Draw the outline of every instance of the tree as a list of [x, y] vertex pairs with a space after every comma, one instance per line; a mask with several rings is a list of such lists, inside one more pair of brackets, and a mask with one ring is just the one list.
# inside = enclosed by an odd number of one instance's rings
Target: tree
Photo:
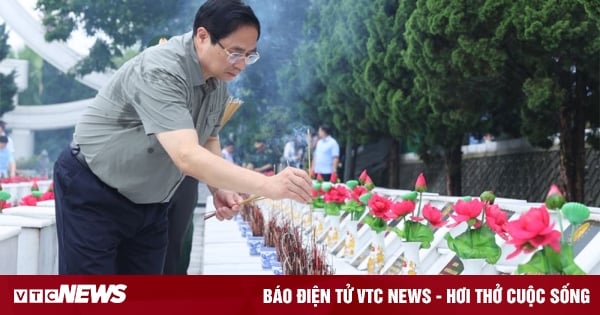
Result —
[[369, 100], [365, 113], [367, 118], [372, 125], [378, 127], [380, 132], [390, 135], [394, 139], [388, 164], [388, 186], [393, 187], [397, 186], [399, 160], [396, 154], [400, 151], [398, 147], [400, 143], [406, 143], [417, 138], [423, 132], [418, 113], [415, 109], [414, 104], [418, 99], [413, 88], [414, 73], [406, 66], [402, 53], [406, 48], [406, 42], [403, 35], [405, 31], [405, 25], [415, 6], [415, 0], [377, 0], [373, 2], [374, 12], [366, 22], [369, 35], [366, 46], [368, 56], [362, 77], [363, 92]]
[[420, 140], [421, 154], [427, 150], [441, 149], [446, 169], [446, 193], [450, 195], [461, 195], [461, 172], [462, 154], [461, 147], [467, 134], [493, 128], [514, 129], [515, 118], [506, 119], [517, 112], [510, 107], [515, 105], [506, 101], [515, 98], [505, 83], [504, 71], [507, 57], [504, 51], [500, 49], [494, 32], [496, 24], [504, 18], [503, 1], [474, 1], [456, 0], [449, 3], [430, 0], [418, 0], [417, 5], [407, 23], [405, 36], [408, 44], [405, 55], [406, 64], [415, 74], [415, 85], [420, 99], [415, 104], [416, 110], [421, 116], [420, 123], [424, 125], [426, 131]]
[[[585, 152], [586, 127], [597, 132], [600, 121], [600, 73], [600, 17], [597, 0], [574, 0], [551, 2], [539, 0], [515, 2], [498, 31], [504, 38], [505, 46], [516, 67], [523, 69], [520, 79], [525, 100], [521, 110], [523, 121], [522, 131], [533, 145], [545, 148], [552, 146], [553, 135], [559, 134], [560, 168], [560, 183], [566, 193], [568, 199], [582, 202], [584, 198]], [[590, 137], [591, 141], [599, 139]]]
[[80, 27], [84, 29], [88, 36], [97, 36], [96, 41], [90, 50], [90, 55], [78, 63], [73, 73], [85, 74], [95, 71], [103, 71], [107, 68], [115, 68], [112, 57], [121, 57], [127, 48], [137, 45], [142, 49], [148, 46], [151, 41], [158, 36], [172, 35], [191, 30], [191, 25], [198, 6], [197, 1], [187, 0], [157, 1], [136, 0], [118, 1], [104, 1], [82, 0], [69, 1], [51, 0], [38, 0], [36, 6], [43, 14], [43, 23], [47, 30], [45, 37], [48, 41], [59, 40], [67, 40], [73, 32]]
[[[17, 92], [17, 87], [14, 81], [15, 76], [15, 72], [13, 71], [8, 74], [4, 74], [0, 73], [0, 117], [5, 113], [14, 110], [14, 104], [13, 99]], [[11, 47], [7, 43], [8, 37], [8, 33], [6, 30], [5, 24], [0, 24], [0, 61], [4, 60], [7, 56]]]

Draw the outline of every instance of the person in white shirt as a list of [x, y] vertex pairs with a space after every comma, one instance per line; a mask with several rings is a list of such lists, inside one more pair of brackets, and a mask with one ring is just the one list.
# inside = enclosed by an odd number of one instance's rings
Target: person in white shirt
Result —
[[230, 162], [235, 164], [234, 158], [233, 157], [234, 147], [233, 143], [229, 142], [226, 142], [221, 152], [224, 159]]
[[298, 135], [295, 140], [290, 140], [285, 144], [282, 158], [283, 162], [292, 167], [301, 168], [302, 156], [303, 156], [302, 137]]
[[316, 176], [320, 175], [325, 181], [337, 182], [337, 170], [339, 162], [339, 158], [340, 150], [338, 142], [330, 135], [330, 127], [326, 125], [320, 125], [318, 132], [319, 138], [314, 152], [313, 169], [311, 173]]

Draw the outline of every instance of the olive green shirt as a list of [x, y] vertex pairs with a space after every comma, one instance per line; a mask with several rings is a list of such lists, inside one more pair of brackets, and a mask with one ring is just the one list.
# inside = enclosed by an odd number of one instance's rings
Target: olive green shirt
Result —
[[200, 145], [204, 145], [209, 136], [217, 136], [228, 95], [226, 83], [214, 78], [204, 81], [190, 32], [170, 39], [167, 43], [150, 47], [123, 65], [100, 91], [75, 128], [74, 140], [78, 144], [92, 172], [106, 184], [116, 189], [127, 198], [136, 203], [152, 203], [167, 202], [185, 175], [177, 168], [155, 136], [156, 133], [182, 129], [196, 129]]

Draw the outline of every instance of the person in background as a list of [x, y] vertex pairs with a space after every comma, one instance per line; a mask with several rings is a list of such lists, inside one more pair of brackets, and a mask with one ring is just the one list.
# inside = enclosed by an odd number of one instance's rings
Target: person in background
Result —
[[3, 135], [0, 138], [0, 177], [16, 177], [16, 163], [13, 154], [8, 147], [9, 140], [7, 136]]
[[14, 154], [15, 152], [14, 143], [11, 138], [12, 137], [9, 137], [6, 131], [6, 122], [5, 122], [2, 120], [0, 120], [0, 136], [6, 136], [8, 140], [8, 142], [6, 146], [10, 152]]
[[[206, 0], [197, 11], [192, 32], [170, 38], [167, 43], [148, 48], [124, 64], [98, 93], [76, 125], [73, 141], [58, 157], [54, 167], [55, 206], [59, 247], [59, 274], [163, 274], [169, 237], [168, 206], [182, 185], [197, 186], [196, 180], [206, 183], [212, 193], [217, 220], [230, 219], [240, 211], [241, 193], [262, 196], [272, 199], [290, 199], [303, 203], [311, 201], [311, 180], [306, 172], [290, 167], [274, 176], [265, 176], [225, 161], [222, 157], [219, 137], [220, 123], [229, 96], [226, 83], [260, 58], [256, 48], [260, 33], [260, 24], [251, 8], [239, 0]], [[185, 201], [193, 202], [195, 198], [186, 197]]]
[[232, 163], [236, 163], [235, 162], [233, 155], [234, 150], [234, 146], [233, 142], [229, 141], [227, 141], [224, 145], [224, 146], [221, 152], [224, 159]]
[[316, 176], [320, 175], [325, 181], [337, 182], [337, 170], [339, 163], [340, 148], [338, 142], [330, 135], [331, 129], [328, 125], [321, 125], [318, 130], [319, 139], [314, 152], [313, 169], [311, 173]]
[[292, 166], [297, 168], [301, 168], [301, 163], [303, 156], [303, 150], [304, 152], [302, 141], [302, 136], [296, 136], [295, 139], [289, 141], [285, 144], [283, 152], [282, 160], [285, 165]]
[[268, 175], [273, 175], [275, 171], [275, 166], [274, 162], [278, 160], [272, 149], [268, 147], [263, 140], [256, 140], [254, 144], [255, 151], [251, 158], [250, 162], [246, 167], [257, 172]]
[[51, 164], [47, 150], [43, 149], [40, 153], [37, 163], [37, 169], [39, 176], [46, 178], [49, 178], [50, 174]]

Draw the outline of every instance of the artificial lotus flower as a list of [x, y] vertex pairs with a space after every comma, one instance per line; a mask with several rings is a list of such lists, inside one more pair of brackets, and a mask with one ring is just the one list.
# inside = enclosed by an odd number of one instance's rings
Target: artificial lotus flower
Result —
[[461, 199], [457, 201], [453, 208], [454, 213], [450, 215], [455, 222], [449, 225], [450, 228], [455, 227], [463, 222], [467, 222], [471, 226], [477, 227], [482, 223], [478, 218], [482, 212], [484, 208], [484, 203], [477, 199], [473, 199], [466, 201]]
[[507, 223], [505, 228], [511, 239], [506, 243], [512, 244], [516, 247], [515, 251], [507, 256], [508, 259], [515, 257], [522, 252], [529, 253], [535, 251], [541, 246], [550, 245], [555, 251], [560, 252], [560, 239], [561, 233], [554, 229], [554, 224], [550, 222], [550, 217], [545, 205], [538, 208], [533, 207], [528, 212], [524, 213], [516, 220]]
[[326, 215], [334, 215], [339, 216], [341, 213], [342, 207], [345, 203], [346, 199], [349, 198], [350, 193], [345, 185], [332, 185], [332, 187], [328, 189], [323, 196], [323, 199], [325, 203], [324, 207]]
[[[395, 204], [396, 212], [400, 214], [400, 218], [404, 221], [402, 228], [395, 226], [391, 228], [398, 236], [408, 242], [420, 242], [422, 248], [429, 248], [433, 239], [433, 228], [437, 228], [444, 225], [445, 221], [440, 210], [430, 204], [422, 205], [422, 196], [427, 188], [426, 181], [423, 173], [419, 173], [415, 185], [415, 191], [409, 192], [401, 196], [403, 201]], [[415, 202], [418, 196], [418, 207]], [[423, 209], [423, 215], [420, 214]], [[411, 207], [412, 211], [408, 211]]]
[[558, 209], [560, 209], [565, 202], [565, 199], [563, 194], [558, 187], [554, 184], [552, 184], [547, 194], [545, 201], [546, 207], [551, 210]]
[[366, 170], [363, 170], [359, 177], [359, 182], [369, 190], [372, 190], [375, 186], [372, 180], [369, 176]]
[[446, 222], [442, 213], [439, 209], [433, 206], [429, 203], [427, 203], [423, 208], [423, 215], [425, 219], [429, 221], [430, 224], [434, 227], [438, 228], [443, 226], [447, 223]]
[[486, 191], [480, 196], [483, 200], [475, 198], [468, 200], [458, 200], [455, 204], [453, 208], [454, 213], [450, 215], [455, 222], [447, 226], [454, 227], [463, 222], [467, 222], [467, 229], [462, 233], [454, 237], [448, 232], [445, 237], [449, 248], [456, 253], [458, 257], [465, 259], [478, 258], [484, 258], [488, 263], [493, 264], [499, 260], [502, 252], [495, 239], [495, 235], [494, 231], [500, 231], [503, 233], [505, 226], [506, 214], [501, 211], [499, 207], [491, 204], [495, 198], [492, 192]]
[[356, 220], [360, 219], [366, 210], [366, 202], [363, 202], [364, 196], [368, 198], [369, 190], [365, 187], [359, 184], [358, 180], [352, 180], [345, 183], [349, 190], [349, 197], [343, 207], [343, 211], [350, 213], [352, 220]]
[[[574, 262], [573, 244], [575, 233], [582, 224], [589, 219], [590, 211], [588, 207], [580, 203], [574, 202], [565, 202], [558, 187], [552, 185], [546, 199], [546, 203], [539, 207], [532, 207], [517, 219], [506, 224], [505, 228], [509, 235], [509, 244], [515, 245], [515, 251], [507, 257], [512, 258], [523, 252], [528, 253], [535, 252], [529, 261], [517, 267], [517, 273], [524, 274], [553, 274], [582, 275], [586, 273]], [[566, 218], [574, 228], [570, 240], [564, 239], [562, 217]], [[555, 230], [554, 223], [550, 221], [548, 205], [555, 207], [560, 205], [560, 208], [556, 208], [559, 225], [559, 230]]]
[[506, 231], [505, 226], [508, 221], [508, 217], [507, 213], [503, 211], [496, 205], [490, 205], [485, 208], [485, 214], [486, 222], [490, 229], [498, 235], [503, 239], [506, 240], [508, 239], [508, 235]]
[[32, 193], [21, 198], [20, 202], [19, 200], [19, 205], [30, 206], [36, 206], [38, 201], [38, 198], [33, 195]]
[[419, 192], [421, 193], [426, 191], [427, 190], [427, 186], [425, 178], [423, 173], [420, 173], [417, 178], [415, 185], [415, 191]]

